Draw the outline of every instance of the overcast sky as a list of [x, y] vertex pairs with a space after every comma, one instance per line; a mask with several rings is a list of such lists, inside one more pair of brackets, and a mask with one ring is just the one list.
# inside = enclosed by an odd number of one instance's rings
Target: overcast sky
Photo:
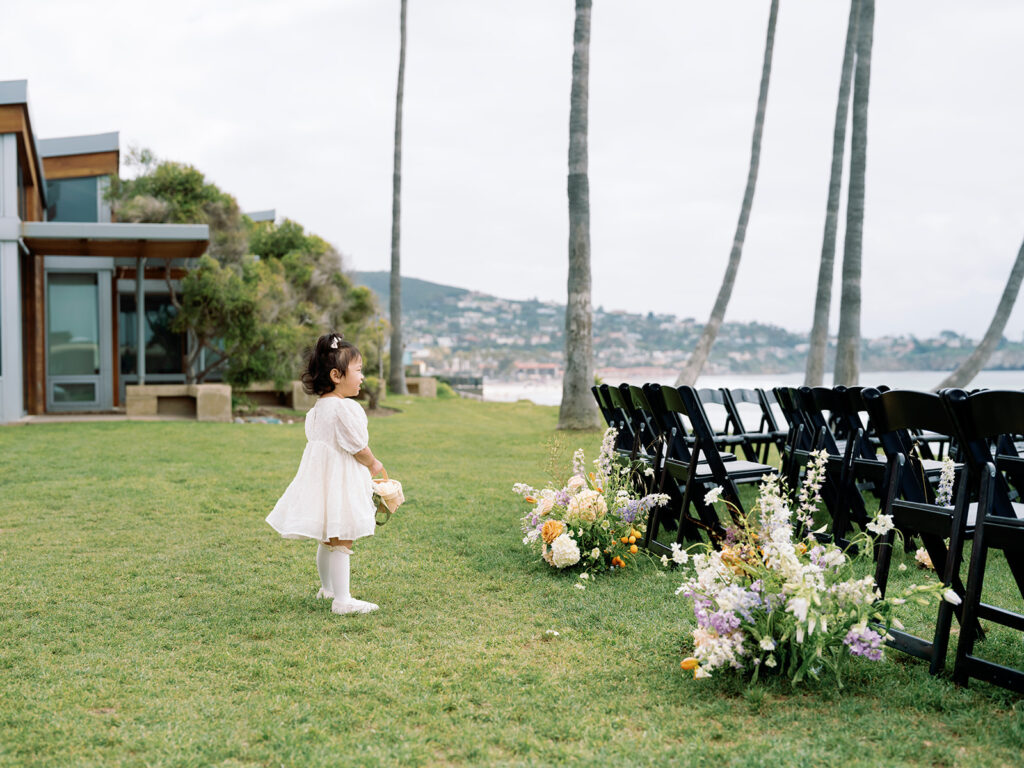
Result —
[[[0, 79], [28, 79], [31, 114], [38, 138], [119, 130], [123, 156], [132, 144], [198, 167], [248, 211], [273, 208], [336, 244], [354, 270], [389, 269], [394, 105], [399, 43], [399, 0], [154, 0], [3, 0], [0, 30]], [[988, 323], [1024, 235], [1024, 44], [1024, 1], [881, 0], [877, 1], [870, 97], [863, 286], [863, 333], [930, 335], [947, 328], [979, 337]], [[745, 183], [769, 5], [768, 0], [593, 0], [590, 80], [590, 172], [594, 306], [706, 318], [725, 269]], [[512, 298], [565, 301], [568, 227], [566, 176], [574, 10], [572, 0], [409, 0], [403, 136], [402, 273]], [[845, 0], [781, 0], [758, 184], [740, 272], [726, 319], [767, 321], [795, 330], [809, 330], [822, 235], [836, 97], [849, 3]], [[1006, 329], [1013, 339], [1024, 333], [1023, 301]], [[837, 328], [838, 264], [832, 330]]]

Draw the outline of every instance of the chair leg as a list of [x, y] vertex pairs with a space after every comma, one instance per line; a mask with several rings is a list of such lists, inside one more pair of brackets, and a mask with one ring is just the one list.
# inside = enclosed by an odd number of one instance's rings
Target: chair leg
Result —
[[[963, 604], [962, 625], [971, 626], [977, 621], [977, 612], [981, 598], [987, 550], [984, 540], [984, 525], [978, 525], [974, 539], [965, 598]], [[972, 653], [976, 638], [973, 632], [961, 631], [956, 653], [953, 679], [956, 684], [966, 687], [969, 681], [969, 657]], [[983, 513], [979, 508], [979, 516]]]

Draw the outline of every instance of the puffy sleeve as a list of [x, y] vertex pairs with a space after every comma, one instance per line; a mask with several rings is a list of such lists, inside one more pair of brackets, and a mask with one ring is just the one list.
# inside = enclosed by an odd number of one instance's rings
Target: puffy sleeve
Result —
[[335, 436], [339, 447], [350, 454], [354, 454], [367, 447], [369, 439], [368, 432], [368, 421], [364, 409], [353, 401], [346, 398], [340, 401], [340, 407], [337, 408], [335, 424]]

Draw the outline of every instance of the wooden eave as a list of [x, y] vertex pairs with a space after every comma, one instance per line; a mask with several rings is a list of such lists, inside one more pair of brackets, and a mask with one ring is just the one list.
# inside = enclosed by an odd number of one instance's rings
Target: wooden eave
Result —
[[110, 175], [117, 175], [119, 167], [119, 153], [116, 149], [111, 151], [69, 155], [52, 156], [43, 158], [43, 166], [45, 177], [49, 180], [71, 178]]
[[27, 104], [0, 104], [0, 134], [12, 133], [17, 136], [18, 156], [27, 193], [31, 188], [33, 199], [27, 201], [28, 220], [42, 220], [42, 212], [45, 208], [45, 193], [41, 177], [40, 166], [33, 138]]

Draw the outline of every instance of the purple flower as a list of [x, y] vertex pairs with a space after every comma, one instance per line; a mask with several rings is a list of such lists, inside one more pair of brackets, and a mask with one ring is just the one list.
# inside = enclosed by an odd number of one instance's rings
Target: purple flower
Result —
[[707, 616], [707, 624], [720, 636], [729, 634], [739, 628], [741, 621], [739, 617], [732, 611], [717, 611]]
[[882, 637], [871, 629], [865, 628], [861, 630], [855, 627], [850, 629], [843, 641], [849, 648], [851, 655], [862, 656], [874, 661], [878, 661], [882, 659], [881, 641]]
[[563, 507], [567, 506], [569, 502], [571, 497], [569, 493], [564, 490], [560, 490], [555, 493], [554, 501], [558, 505]]

